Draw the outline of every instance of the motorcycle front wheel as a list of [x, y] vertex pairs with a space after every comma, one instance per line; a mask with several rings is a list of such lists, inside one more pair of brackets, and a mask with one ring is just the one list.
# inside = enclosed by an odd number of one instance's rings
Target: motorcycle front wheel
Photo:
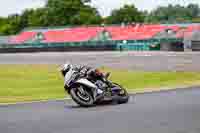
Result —
[[118, 104], [123, 104], [128, 103], [129, 99], [129, 95], [125, 88], [124, 88], [120, 85], [116, 83], [113, 83], [115, 87], [116, 86], [120, 88], [120, 90], [118, 94], [119, 97], [117, 101]]
[[94, 105], [94, 100], [92, 96], [91, 92], [88, 91], [85, 87], [81, 85], [76, 85], [78, 86], [74, 87], [70, 90], [70, 94], [73, 100], [79, 105], [83, 107], [90, 107]]

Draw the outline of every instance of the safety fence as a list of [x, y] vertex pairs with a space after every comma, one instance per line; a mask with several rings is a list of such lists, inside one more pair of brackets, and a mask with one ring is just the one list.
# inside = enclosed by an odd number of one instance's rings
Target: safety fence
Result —
[[50, 49], [65, 50], [69, 51], [72, 50], [76, 50], [81, 51], [82, 49], [85, 50], [104, 50], [123, 51], [143, 51], [156, 50], [160, 50], [160, 46], [161, 44], [181, 42], [184, 40], [180, 39], [150, 39], [148, 40], [132, 40], [114, 41], [94, 41], [80, 42], [76, 42], [58, 43], [40, 43], [42, 42], [34, 43], [15, 44], [1, 44], [0, 47], [2, 49], [38, 49]]

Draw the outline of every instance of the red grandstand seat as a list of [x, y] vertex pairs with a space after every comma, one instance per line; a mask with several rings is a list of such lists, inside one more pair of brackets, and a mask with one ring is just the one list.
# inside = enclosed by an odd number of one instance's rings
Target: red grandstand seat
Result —
[[189, 30], [181, 30], [177, 32], [176, 37], [179, 38], [188, 38], [192, 37], [193, 32]]
[[173, 26], [168, 26], [168, 29], [171, 29], [176, 32], [179, 31], [180, 27], [175, 25]]
[[160, 32], [166, 28], [165, 26], [155, 25], [143, 25], [141, 26], [137, 25], [137, 27], [129, 27], [131, 26], [124, 27], [114, 26], [110, 27], [106, 27], [106, 30], [110, 32], [112, 37], [112, 40], [136, 40], [149, 39], [156, 35], [156, 34]]
[[100, 27], [77, 27], [79, 28], [74, 28], [61, 30], [57, 31], [47, 31], [45, 34], [44, 32], [45, 38], [44, 42], [50, 43], [57, 42], [57, 43], [60, 42], [78, 42], [87, 41], [96, 36], [101, 29]]
[[[117, 26], [97, 27], [80, 27], [54, 30], [48, 30], [43, 32], [44, 36], [44, 38], [43, 42], [49, 43], [53, 43], [72, 42], [78, 42], [87, 41], [97, 36], [99, 32], [105, 30], [109, 32], [111, 36], [112, 40], [135, 40], [148, 39], [152, 38], [158, 33], [168, 28], [169, 28], [175, 31], [179, 31], [180, 30], [179, 26], [173, 25], [175, 26], [166, 26], [158, 24], [154, 24], [156, 25], [140, 25], [132, 26], [134, 25], [122, 26]], [[12, 42], [18, 43], [22, 43], [27, 41], [34, 37], [37, 33], [38, 32], [22, 32], [22, 33], [12, 39]], [[177, 32], [177, 37], [181, 37], [181, 32]], [[194, 27], [192, 27], [188, 29], [190, 30], [190, 29], [194, 29]]]
[[29, 40], [33, 38], [37, 33], [37, 32], [36, 32], [27, 31], [23, 32], [16, 36], [11, 38], [10, 43], [18, 44], [23, 43], [24, 43]]
[[189, 32], [194, 32], [192, 31], [200, 30], [200, 26], [198, 25], [190, 25], [192, 26], [188, 26], [186, 30]]

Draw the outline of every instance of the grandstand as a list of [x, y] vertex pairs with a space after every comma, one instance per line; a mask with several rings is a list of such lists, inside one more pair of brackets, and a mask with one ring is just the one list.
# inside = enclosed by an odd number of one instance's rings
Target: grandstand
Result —
[[[26, 46], [31, 47], [31, 45], [36, 46], [44, 47], [51, 46], [51, 47], [60, 45], [58, 46], [70, 46], [73, 42], [73, 46], [89, 45], [96, 46], [101, 42], [101, 44], [108, 44], [108, 42], [114, 42], [111, 44], [116, 44], [116, 49], [120, 47], [120, 49], [124, 47], [127, 50], [138, 50], [135, 45], [144, 45], [145, 48], [140, 48], [140, 50], [150, 50], [151, 46], [157, 45], [161, 45], [162, 42], [165, 45], [169, 44], [169, 40], [173, 40], [171, 44], [175, 45], [174, 41], [178, 40], [180, 45], [180, 40], [188, 40], [185, 43], [192, 39], [195, 33], [200, 32], [200, 25], [192, 25], [194, 24], [184, 26], [178, 25], [173, 25], [151, 24], [136, 24], [132, 25], [126, 25], [96, 26], [91, 26], [73, 27], [51, 28], [40, 28], [23, 30], [22, 32], [17, 35], [9, 37], [0, 37], [1, 46], [7, 47], [12, 46], [12, 47], [16, 46], [19, 48], [20, 46], [24, 47]], [[160, 40], [166, 40], [164, 42]]]
[[25, 31], [27, 32], [23, 32], [18, 35], [15, 36], [10, 38], [9, 43], [14, 44], [21, 44], [26, 42], [30, 40], [35, 37], [37, 33], [35, 32]]
[[176, 31], [180, 28], [177, 26], [169, 26], [171, 27], [160, 25], [139, 25], [139, 24], [134, 26], [130, 25], [124, 26], [115, 26], [95, 27], [76, 27], [72, 28], [54, 29], [48, 29], [44, 30], [40, 29], [31, 31], [24, 31], [18, 35], [10, 39], [10, 42], [16, 44], [26, 43], [32, 41], [30, 40], [34, 40], [38, 34], [43, 34], [43, 38], [40, 42], [49, 43], [53, 43], [74, 42], [83, 42], [93, 40], [105, 32], [109, 34], [107, 40], [142, 40], [151, 39], [161, 32], [165, 31], [166, 29], [170, 29], [174, 31]]

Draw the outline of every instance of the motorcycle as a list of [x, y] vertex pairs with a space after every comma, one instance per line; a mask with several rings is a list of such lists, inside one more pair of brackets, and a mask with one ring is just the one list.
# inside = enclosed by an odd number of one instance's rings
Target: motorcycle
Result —
[[[110, 73], [106, 73], [105, 76], [103, 73], [99, 72], [93, 72], [95, 76], [89, 76], [85, 73], [81, 73], [82, 68], [79, 69], [75, 68], [71, 65], [66, 69], [65, 67], [61, 69], [62, 74], [64, 77], [64, 86], [65, 90], [77, 104], [83, 107], [89, 107], [100, 104], [106, 102], [115, 102], [118, 104], [123, 104], [128, 102], [129, 98], [129, 96], [126, 90], [120, 85], [116, 83], [114, 83], [108, 79], [110, 77]], [[66, 66], [68, 65], [63, 65]]]

